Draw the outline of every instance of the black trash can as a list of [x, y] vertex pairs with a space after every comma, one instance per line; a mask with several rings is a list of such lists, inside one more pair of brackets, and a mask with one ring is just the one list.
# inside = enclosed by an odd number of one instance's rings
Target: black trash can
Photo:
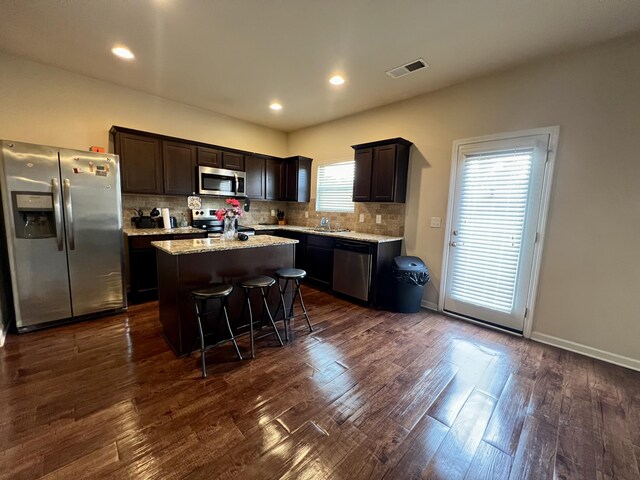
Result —
[[394, 258], [392, 265], [392, 274], [394, 278], [393, 287], [393, 293], [391, 301], [391, 310], [395, 312], [406, 313], [417, 313], [420, 309], [425, 285], [430, 279], [429, 272], [425, 264], [419, 257], [409, 256], [398, 256]]

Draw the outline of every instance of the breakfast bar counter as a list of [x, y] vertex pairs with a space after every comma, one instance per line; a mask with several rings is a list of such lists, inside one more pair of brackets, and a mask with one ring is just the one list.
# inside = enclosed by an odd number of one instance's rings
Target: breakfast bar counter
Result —
[[[249, 237], [248, 241], [211, 239], [192, 239], [151, 242], [157, 251], [160, 320], [162, 324], [164, 337], [178, 355], [187, 354], [194, 339], [196, 324], [194, 303], [189, 294], [193, 290], [204, 287], [213, 282], [221, 282], [233, 285], [235, 290], [229, 295], [229, 316], [234, 328], [248, 324], [248, 313], [244, 307], [244, 292], [235, 286], [237, 281], [250, 276], [261, 275], [273, 276], [276, 269], [295, 267], [295, 245], [298, 240], [262, 235]], [[279, 298], [277, 286], [270, 288], [268, 299], [271, 312], [275, 313], [278, 306]], [[257, 295], [252, 301], [252, 308], [256, 314], [256, 320], [262, 311], [260, 299]], [[275, 318], [282, 318], [282, 311]], [[215, 311], [211, 319], [217, 318]]]

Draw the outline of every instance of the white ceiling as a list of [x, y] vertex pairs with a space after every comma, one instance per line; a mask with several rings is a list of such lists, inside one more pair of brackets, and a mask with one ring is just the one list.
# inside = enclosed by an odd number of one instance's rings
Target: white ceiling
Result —
[[[0, 0], [0, 50], [189, 104], [286, 131], [302, 128], [440, 88], [476, 76], [560, 51], [574, 49], [640, 30], [640, 0], [117, 0]], [[431, 67], [395, 81], [385, 74], [386, 70], [422, 56]], [[114, 57], [110, 51], [113, 44], [126, 44], [137, 56], [130, 64]], [[343, 73], [348, 82], [337, 89], [326, 81], [335, 72]], [[284, 110], [275, 113], [267, 107], [275, 99], [283, 104]]]

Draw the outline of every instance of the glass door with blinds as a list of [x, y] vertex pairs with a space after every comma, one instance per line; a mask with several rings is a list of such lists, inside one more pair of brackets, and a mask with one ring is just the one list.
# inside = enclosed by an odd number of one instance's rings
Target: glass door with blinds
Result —
[[455, 187], [447, 257], [443, 311], [500, 326], [521, 333], [523, 329], [532, 275], [534, 251], [541, 208], [543, 188], [550, 136], [543, 134], [502, 140], [461, 144], [458, 148], [454, 183]]

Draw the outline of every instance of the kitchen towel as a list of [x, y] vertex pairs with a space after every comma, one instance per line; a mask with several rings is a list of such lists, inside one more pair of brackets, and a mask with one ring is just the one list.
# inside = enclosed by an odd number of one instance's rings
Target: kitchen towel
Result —
[[162, 211], [163, 225], [165, 229], [170, 229], [171, 227], [170, 215], [169, 210], [168, 208], [162, 208]]

